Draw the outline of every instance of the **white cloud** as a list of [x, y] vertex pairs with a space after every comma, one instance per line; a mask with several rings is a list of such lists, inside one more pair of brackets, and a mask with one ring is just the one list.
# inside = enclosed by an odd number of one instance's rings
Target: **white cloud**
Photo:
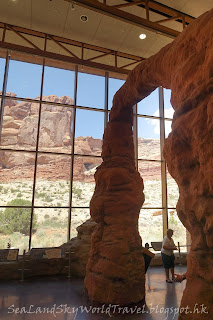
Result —
[[[160, 121], [155, 119], [146, 119], [148, 123], [152, 125], [154, 128], [154, 133], [159, 135], [160, 133]], [[167, 137], [168, 135], [171, 131], [171, 126], [172, 122], [170, 121], [165, 121], [165, 136]], [[167, 108], [169, 109], [165, 109], [165, 117], [167, 118], [171, 118], [172, 120], [174, 112], [173, 108]], [[158, 117], [159, 117], [159, 110], [158, 110], [152, 115]]]

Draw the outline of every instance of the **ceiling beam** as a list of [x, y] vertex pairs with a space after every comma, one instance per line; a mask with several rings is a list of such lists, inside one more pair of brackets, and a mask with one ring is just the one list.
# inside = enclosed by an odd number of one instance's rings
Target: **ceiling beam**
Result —
[[[64, 55], [55, 53], [53, 52], [49, 52], [32, 48], [22, 46], [15, 44], [0, 41], [0, 48], [2, 48], [10, 50], [28, 54], [32, 55], [32, 61], [34, 55], [37, 56], [51, 59], [58, 60], [63, 62], [67, 62], [73, 64], [81, 65], [94, 68], [103, 70], [127, 75], [128, 74], [130, 70], [126, 69], [122, 67], [113, 66], [87, 60], [82, 60], [82, 59]], [[134, 63], [138, 63], [137, 61]]]
[[[36, 38], [41, 38], [45, 39], [45, 37], [50, 38], [48, 39], [53, 40], [54, 37], [54, 42], [58, 42], [59, 43], [77, 47], [85, 49], [100, 53], [104, 53], [111, 54], [112, 52], [117, 54], [118, 57], [126, 59], [135, 60], [139, 62], [145, 58], [138, 56], [135, 55], [122, 52], [116, 51], [106, 48], [90, 44], [81, 42], [76, 40], [72, 40], [67, 38], [59, 37], [61, 36], [52, 35], [21, 27], [12, 25], [9, 25], [2, 22], [0, 22], [0, 32], [2, 28], [3, 29], [2, 40], [2, 42], [5, 42], [5, 37], [7, 30], [11, 30], [11, 27], [15, 33], [18, 33], [24, 35], [28, 35], [32, 36], [33, 39], [33, 36], [36, 43]], [[37, 46], [31, 42], [30, 42], [33, 47], [37, 48]], [[69, 53], [72, 55], [70, 51]], [[25, 36], [24, 39], [26, 40]]]
[[[82, 6], [100, 13], [120, 20], [130, 24], [150, 30], [156, 32], [161, 33], [161, 34], [174, 39], [175, 38], [181, 33], [178, 31], [159, 24], [129, 13], [105, 4], [101, 3], [96, 0], [79, 0], [75, 2], [77, 5]], [[71, 3], [72, 3], [72, 0], [64, 0]]]
[[182, 17], [180, 16], [175, 16], [173, 17], [164, 19], [156, 21], [154, 22], [159, 23], [166, 22], [176, 20]]
[[134, 6], [145, 3], [146, 1], [147, 0], [143, 0], [141, 1], [134, 1], [121, 4], [113, 5], [110, 7], [116, 8], [120, 8]]

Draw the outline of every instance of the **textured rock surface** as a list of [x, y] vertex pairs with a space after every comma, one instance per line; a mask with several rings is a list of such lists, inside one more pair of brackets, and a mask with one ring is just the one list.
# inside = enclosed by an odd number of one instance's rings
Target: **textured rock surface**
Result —
[[[127, 121], [123, 119], [109, 122], [104, 134], [102, 154], [103, 162], [98, 168], [95, 174], [96, 188], [90, 204], [91, 216], [96, 223], [97, 221], [97, 226], [92, 236], [92, 246], [86, 272], [85, 284], [90, 300], [100, 303], [113, 303], [124, 305], [137, 302], [144, 299], [145, 290], [144, 260], [142, 255], [141, 238], [138, 232], [138, 220], [140, 209], [144, 201], [143, 188], [143, 182], [138, 172], [136, 171], [134, 161], [134, 149], [131, 124]], [[128, 118], [132, 118], [132, 109], [129, 109]]]
[[70, 241], [66, 243], [61, 246], [62, 250], [68, 251], [71, 249], [74, 253], [71, 257], [71, 274], [80, 277], [84, 277], [85, 275], [86, 267], [88, 260], [90, 250], [91, 246], [91, 236], [96, 226], [96, 224], [92, 219], [88, 219], [90, 220], [87, 220], [77, 228], [78, 233], [76, 238], [71, 239]]
[[[213, 150], [212, 146], [213, 136], [213, 9], [197, 19], [191, 24], [170, 44], [165, 47], [157, 54], [144, 61], [130, 73], [126, 82], [114, 97], [113, 106], [110, 116], [110, 123], [122, 121], [132, 123], [132, 119], [129, 111], [135, 103], [139, 101], [152, 92], [156, 87], [161, 86], [172, 89], [171, 102], [175, 111], [172, 127], [172, 131], [166, 142], [164, 153], [170, 173], [178, 183], [180, 194], [177, 209], [180, 219], [191, 234], [192, 246], [188, 259], [187, 282], [181, 304], [182, 308], [188, 306], [193, 313], [183, 313], [178, 318], [182, 320], [189, 319], [213, 319], [213, 271], [212, 267], [213, 257], [213, 164]], [[101, 224], [102, 220], [102, 202], [100, 199], [100, 206], [96, 203], [96, 210], [91, 206], [92, 215]], [[204, 304], [208, 309], [209, 314], [193, 312], [196, 304], [200, 305]], [[96, 273], [89, 274], [92, 262], [88, 266], [88, 273], [92, 281], [88, 284], [86, 280], [86, 286], [94, 286]], [[94, 238], [93, 250], [98, 252], [98, 247]], [[97, 195], [100, 180], [97, 176]], [[119, 224], [119, 234], [123, 228]], [[102, 290], [105, 291], [105, 282]], [[101, 238], [103, 227], [100, 231]]]

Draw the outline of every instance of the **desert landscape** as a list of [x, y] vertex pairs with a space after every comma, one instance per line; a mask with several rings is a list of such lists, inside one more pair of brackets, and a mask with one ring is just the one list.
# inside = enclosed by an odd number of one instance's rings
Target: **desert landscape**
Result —
[[[97, 167], [102, 163], [101, 154], [102, 140], [91, 137], [75, 137], [73, 172], [72, 199], [70, 199], [70, 173], [72, 168], [71, 145], [72, 124], [73, 116], [72, 107], [44, 104], [42, 106], [36, 175], [34, 206], [34, 217], [32, 241], [31, 247], [40, 247], [57, 246], [67, 241], [67, 230], [69, 211], [69, 203], [72, 202], [71, 219], [71, 239], [77, 235], [76, 227], [81, 224], [90, 217], [89, 204], [95, 187], [94, 174]], [[8, 99], [5, 106], [3, 122], [0, 157], [0, 206], [31, 206], [32, 202], [34, 168], [38, 118], [38, 103], [20, 102]], [[154, 241], [161, 241], [163, 236], [162, 229], [161, 192], [161, 162], [139, 160], [138, 169], [144, 181], [145, 202], [141, 211], [138, 225], [143, 243]], [[29, 227], [23, 233], [23, 229], [5, 230], [8, 219], [19, 208], [13, 208], [9, 211], [3, 207], [0, 208], [0, 248], [6, 248], [9, 241], [12, 247], [18, 247], [22, 251], [28, 248], [29, 236]], [[168, 197], [169, 227], [175, 229], [174, 240], [186, 245], [186, 232], [176, 213], [175, 209], [178, 198], [178, 189], [174, 180], [168, 174]], [[160, 143], [158, 139], [150, 139], [138, 138], [138, 154], [144, 159], [159, 160], [160, 152]], [[52, 102], [72, 105], [72, 98], [65, 96], [60, 97], [54, 96], [47, 96], [44, 100]], [[25, 208], [26, 219], [30, 219], [31, 208]], [[15, 149], [20, 151], [14, 152], [3, 149]], [[9, 96], [16, 96], [11, 92]]]

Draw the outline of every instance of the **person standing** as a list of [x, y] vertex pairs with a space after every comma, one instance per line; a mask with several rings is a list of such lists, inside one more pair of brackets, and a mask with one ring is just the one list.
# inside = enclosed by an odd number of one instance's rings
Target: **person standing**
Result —
[[[166, 282], [168, 283], [172, 283], [174, 279], [175, 281], [174, 268], [174, 263], [175, 257], [173, 253], [173, 250], [177, 250], [177, 247], [176, 247], [172, 238], [173, 234], [173, 230], [172, 229], [168, 229], [167, 231], [167, 235], [164, 238], [162, 242], [162, 246], [161, 253], [162, 260], [165, 271], [166, 277]], [[171, 271], [172, 279], [171, 281], [169, 275], [169, 270]]]

